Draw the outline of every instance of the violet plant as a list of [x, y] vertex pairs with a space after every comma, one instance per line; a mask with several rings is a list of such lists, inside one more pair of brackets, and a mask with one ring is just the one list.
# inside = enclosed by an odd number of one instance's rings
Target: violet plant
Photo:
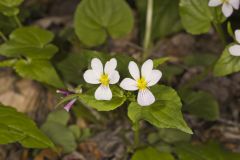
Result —
[[[44, 84], [52, 90], [56, 90], [61, 95], [61, 99], [57, 106], [63, 106], [66, 111], [57, 111], [50, 114], [40, 130], [31, 120], [20, 113], [3, 105], [0, 105], [1, 114], [0, 119], [0, 144], [6, 144], [19, 141], [24, 147], [33, 148], [53, 148], [56, 152], [57, 147], [63, 148], [63, 153], [68, 153], [77, 149], [76, 141], [80, 141], [79, 128], [75, 125], [67, 127], [70, 117], [68, 112], [75, 113], [74, 108], [81, 107], [98, 113], [124, 110], [122, 116], [131, 121], [133, 141], [130, 139], [129, 149], [127, 152], [133, 154], [131, 160], [164, 159], [174, 160], [177, 154], [179, 160], [195, 159], [198, 150], [211, 159], [216, 160], [214, 156], [209, 154], [206, 148], [211, 146], [216, 153], [227, 159], [227, 153], [219, 148], [214, 142], [210, 142], [205, 145], [196, 146], [188, 142], [194, 132], [188, 125], [183, 116], [183, 111], [209, 121], [216, 121], [219, 117], [219, 106], [217, 101], [211, 94], [204, 91], [196, 91], [195, 85], [205, 79], [208, 73], [218, 77], [240, 72], [240, 28], [236, 28], [234, 35], [230, 20], [228, 24], [228, 30], [223, 30], [223, 25], [234, 12], [238, 12], [240, 0], [137, 0], [136, 5], [139, 11], [141, 38], [142, 42], [137, 47], [141, 50], [136, 58], [118, 53], [113, 53], [109, 51], [111, 40], [121, 38], [130, 34], [134, 27], [134, 16], [128, 3], [123, 0], [81, 0], [78, 5], [74, 16], [74, 38], [78, 38], [76, 43], [82, 48], [75, 53], [65, 53], [54, 44], [54, 34], [50, 31], [34, 26], [25, 26], [19, 18], [19, 6], [24, 0], [1, 0], [0, 5], [0, 13], [15, 21], [16, 28], [8, 35], [0, 31], [0, 36], [3, 40], [0, 46], [0, 54], [6, 58], [0, 62], [0, 67], [11, 67], [19, 76], [37, 81]], [[163, 67], [172, 62], [172, 57], [156, 57], [152, 55], [154, 51], [157, 40], [183, 30], [193, 35], [208, 33], [212, 28], [217, 32], [225, 48], [221, 56], [209, 64], [201, 74], [192, 78], [189, 82], [174, 89], [161, 79], [171, 71], [165, 71]], [[141, 141], [143, 124], [151, 124], [157, 133], [148, 133], [148, 142]], [[53, 57], [59, 54], [65, 54], [65, 58], [59, 61]], [[181, 140], [168, 141], [168, 136], [181, 137]], [[156, 147], [154, 141], [161, 141], [161, 147]], [[232, 36], [234, 43], [229, 43], [227, 36]], [[61, 141], [61, 136], [68, 137], [68, 141]], [[186, 149], [193, 151], [186, 153]], [[166, 132], [162, 138], [162, 132]], [[169, 150], [163, 150], [164, 146]], [[186, 143], [180, 144], [182, 140]], [[236, 154], [238, 160], [240, 155]]]

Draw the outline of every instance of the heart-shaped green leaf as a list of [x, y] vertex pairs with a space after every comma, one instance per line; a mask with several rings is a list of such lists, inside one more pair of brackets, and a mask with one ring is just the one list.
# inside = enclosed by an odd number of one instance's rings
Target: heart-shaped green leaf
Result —
[[52, 142], [37, 128], [35, 123], [29, 118], [25, 115], [16, 111], [15, 109], [1, 105], [0, 106], [0, 144], [5, 144], [10, 143], [17, 142], [21, 143], [24, 147], [31, 148], [45, 148], [52, 147], [54, 146]]
[[215, 7], [210, 7], [208, 6], [209, 0], [181, 0], [180, 3], [180, 14], [183, 26], [187, 31], [188, 32], [192, 34], [199, 34], [206, 33], [210, 30], [212, 23], [217, 23], [219, 24], [225, 21], [226, 18], [223, 15], [221, 11], [221, 8]]
[[63, 83], [56, 72], [54, 68], [50, 62], [46, 60], [30, 60], [32, 61], [19, 60], [15, 65], [14, 67], [16, 71], [20, 76], [31, 79], [48, 84], [57, 88], [64, 88], [64, 84]]
[[229, 48], [234, 44], [231, 44], [227, 46], [223, 52], [221, 56], [217, 62], [214, 68], [214, 75], [217, 76], [225, 76], [229, 74], [236, 73], [234, 72], [239, 72], [240, 70], [240, 57], [234, 56], [232, 56], [229, 52]]
[[129, 117], [132, 121], [134, 123], [138, 122], [140, 120], [145, 120], [152, 124], [153, 125], [159, 128], [175, 128], [180, 130], [184, 132], [192, 134], [191, 130], [187, 125], [183, 118], [181, 111], [181, 105], [182, 107], [181, 101], [175, 90], [169, 87], [162, 85], [158, 85], [154, 87], [153, 86], [152, 91], [156, 99], [155, 103], [149, 106], [144, 107], [140, 106], [135, 102], [133, 102], [129, 105], [128, 110], [128, 115]]
[[25, 27], [23, 28], [19, 28], [12, 32], [10, 36], [10, 40], [0, 46], [0, 54], [9, 57], [13, 57], [24, 56], [31, 59], [51, 59], [58, 50], [57, 47], [49, 43], [53, 40], [54, 36], [51, 32], [35, 27]]
[[139, 150], [136, 151], [131, 159], [132, 160], [174, 160], [174, 158], [171, 154], [171, 153], [164, 152], [160, 152], [154, 148], [150, 147], [147, 148]]
[[103, 44], [106, 40], [109, 35], [113, 38], [119, 38], [126, 35], [132, 30], [133, 26], [133, 16], [130, 8], [125, 1], [121, 0], [82, 0], [79, 5], [75, 14], [74, 23], [75, 29], [78, 36], [81, 41], [88, 46], [95, 46]]
[[124, 96], [123, 91], [118, 88], [119, 87], [114, 86], [110, 86], [110, 88], [112, 92], [113, 96], [111, 100], [109, 101], [100, 100], [96, 100], [94, 96], [95, 89], [89, 90], [87, 93], [79, 95], [79, 99], [84, 105], [97, 109], [99, 111], [110, 111], [115, 109], [119, 107], [126, 101], [126, 97]]

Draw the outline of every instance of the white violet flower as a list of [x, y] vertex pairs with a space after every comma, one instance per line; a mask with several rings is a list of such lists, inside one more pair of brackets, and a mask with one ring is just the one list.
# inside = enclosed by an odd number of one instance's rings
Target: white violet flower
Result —
[[239, 44], [236, 44], [230, 47], [229, 50], [230, 54], [234, 56], [240, 56], [240, 30], [236, 30], [235, 32], [235, 36], [236, 40], [238, 43]]
[[137, 101], [139, 105], [143, 106], [147, 106], [152, 104], [155, 102], [155, 98], [151, 91], [148, 88], [154, 85], [159, 81], [162, 76], [162, 75], [161, 71], [157, 70], [153, 70], [153, 61], [149, 59], [150, 60], [145, 61], [141, 68], [141, 75], [138, 67], [136, 63], [132, 61], [129, 64], [128, 68], [130, 73], [133, 78], [134, 79], [129, 78], [125, 78], [121, 83], [120, 85], [124, 90], [133, 91], [139, 90], [138, 92]]
[[229, 17], [233, 12], [233, 8], [234, 9], [238, 10], [239, 8], [240, 0], [210, 0], [208, 5], [211, 7], [215, 7], [221, 5], [222, 5], [222, 11], [225, 16], [225, 17]]
[[91, 67], [92, 69], [87, 70], [84, 74], [83, 76], [85, 81], [88, 83], [93, 84], [101, 84], [97, 89], [95, 92], [95, 98], [98, 100], [111, 100], [112, 98], [112, 94], [111, 90], [109, 86], [111, 84], [115, 84], [119, 81], [120, 77], [119, 73], [116, 69], [117, 66], [117, 62], [115, 58], [112, 58], [109, 62], [108, 60], [103, 68], [103, 66], [102, 62], [97, 58], [93, 58], [91, 62]]

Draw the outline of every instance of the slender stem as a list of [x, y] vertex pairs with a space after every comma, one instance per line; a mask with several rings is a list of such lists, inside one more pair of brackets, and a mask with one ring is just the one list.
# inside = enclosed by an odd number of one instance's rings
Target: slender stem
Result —
[[13, 17], [15, 21], [19, 28], [23, 27], [22, 26], [22, 24], [18, 17], [19, 16], [14, 15], [16, 16]]
[[222, 42], [224, 45], [225, 46], [227, 44], [225, 35], [222, 27], [221, 24], [217, 23], [214, 23], [214, 26], [219, 36], [222, 41]]
[[139, 122], [136, 122], [135, 126], [134, 124], [134, 148], [137, 148], [139, 145]]
[[147, 0], [147, 8], [146, 23], [145, 33], [144, 42], [144, 46], [143, 59], [144, 61], [147, 57], [148, 59], [149, 54], [150, 54], [149, 50], [151, 41], [152, 23], [153, 11], [153, 0]]
[[0, 37], [6, 42], [7, 41], [7, 37], [0, 31]]

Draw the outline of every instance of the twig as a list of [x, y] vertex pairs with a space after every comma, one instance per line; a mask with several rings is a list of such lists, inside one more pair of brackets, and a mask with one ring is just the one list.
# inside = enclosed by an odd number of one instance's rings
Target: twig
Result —
[[141, 46], [138, 46], [137, 44], [127, 41], [129, 42], [126, 42], [127, 45], [141, 51], [145, 51], [144, 50]]
[[233, 126], [240, 128], [240, 124], [237, 123], [230, 120], [225, 119], [221, 118], [217, 121], [221, 123], [222, 123]]

